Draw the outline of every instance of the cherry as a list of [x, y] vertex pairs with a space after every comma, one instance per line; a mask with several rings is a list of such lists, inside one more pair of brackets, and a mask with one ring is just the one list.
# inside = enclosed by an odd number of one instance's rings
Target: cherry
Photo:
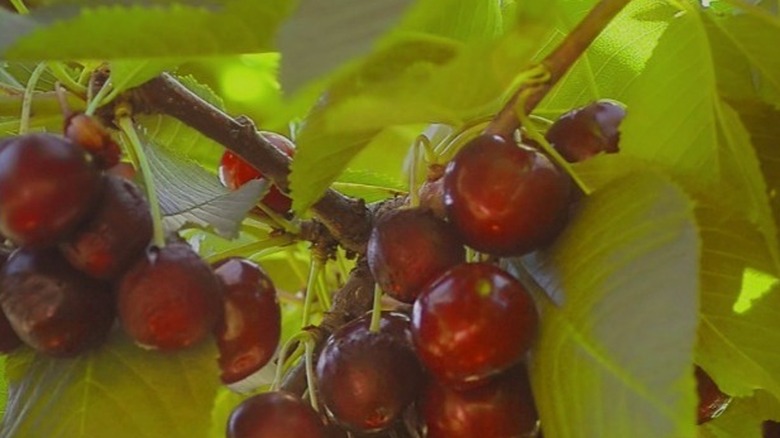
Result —
[[433, 380], [428, 383], [421, 396], [420, 411], [427, 427], [427, 438], [509, 437], [533, 437], [536, 430], [538, 418], [525, 368], [519, 365], [484, 386], [465, 391], [458, 391]]
[[[0, 354], [6, 354], [11, 352], [23, 344], [22, 340], [18, 336], [11, 326], [9, 321], [4, 312], [0, 308]], [[11, 252], [8, 248], [0, 245], [0, 268], [5, 264]], [[2, 142], [0, 142], [0, 147], [2, 147]]]
[[236, 384], [249, 377], [268, 363], [274, 354], [279, 343], [281, 330], [281, 313], [274, 286], [267, 274], [255, 264], [247, 260], [238, 258], [231, 258], [218, 262], [215, 266], [214, 272], [222, 282], [224, 313], [215, 327], [214, 332], [220, 354], [218, 362], [221, 370], [221, 381], [226, 384]]
[[203, 340], [212, 330], [216, 323], [220, 309], [220, 283], [210, 268], [186, 243], [172, 242], [162, 248], [153, 247], [120, 278], [118, 286], [118, 306], [120, 320], [126, 332], [141, 346], [152, 349], [171, 350], [184, 348]]
[[[263, 178], [262, 174], [238, 156], [227, 150], [222, 156], [219, 168], [219, 176], [222, 183], [231, 190], [235, 190], [249, 181]], [[293, 201], [276, 187], [276, 186], [272, 186], [261, 202], [279, 214], [286, 214], [290, 209]], [[274, 146], [283, 152], [289, 157], [293, 156], [295, 152], [295, 145], [287, 138], [279, 134], [262, 130], [260, 134]]]
[[496, 266], [484, 263], [460, 264], [449, 270], [425, 287], [413, 306], [412, 321], [413, 341], [422, 362], [434, 376], [448, 385], [461, 388], [472, 387], [520, 362], [534, 339], [538, 320], [533, 301], [523, 286], [513, 277]]
[[72, 357], [103, 342], [111, 327], [114, 319], [113, 297], [107, 284], [92, 279], [72, 268], [56, 250], [50, 249], [38, 250], [22, 248], [14, 252], [0, 272], [0, 303], [14, 330], [24, 342], [41, 352], [55, 357]]
[[762, 438], [780, 438], [780, 423], [773, 421], [765, 421], [762, 425]]
[[66, 138], [79, 145], [87, 151], [93, 156], [98, 167], [102, 169], [107, 169], [117, 165], [121, 157], [121, 150], [117, 143], [113, 140], [107, 129], [96, 119], [83, 113], [75, 113], [66, 118], [65, 123], [64, 134]]
[[618, 128], [626, 114], [624, 106], [615, 102], [607, 100], [601, 100], [568, 112], [559, 117], [551, 126], [546, 134], [546, 138], [565, 159], [570, 162], [579, 162], [599, 153], [617, 153], [620, 134]]
[[331, 337], [321, 352], [316, 369], [319, 391], [323, 402], [337, 423], [355, 432], [376, 432], [390, 427], [403, 413], [406, 408], [416, 398], [421, 378], [421, 370], [411, 345], [409, 320], [404, 314], [387, 312], [381, 315], [379, 331], [373, 332], [369, 330], [371, 315], [365, 315], [339, 328]]
[[17, 245], [26, 246], [45, 246], [54, 244], [73, 230], [91, 210], [99, 197], [102, 186], [100, 172], [88, 161], [87, 156], [80, 147], [62, 138], [44, 134], [30, 134], [12, 139], [0, 150], [0, 231]]
[[483, 135], [473, 139], [462, 148], [447, 166], [444, 177], [444, 199], [448, 217], [459, 231], [466, 244], [479, 251], [501, 256], [517, 256], [536, 249], [552, 241], [562, 229], [567, 217], [570, 188], [569, 178], [557, 168], [541, 153], [522, 147], [500, 136], [494, 135]]
[[229, 418], [227, 428], [227, 438], [325, 438], [325, 428], [317, 413], [307, 404], [300, 399], [289, 393], [283, 392], [266, 392], [246, 399], [232, 412]]
[[119, 176], [107, 175], [105, 188], [99, 207], [86, 223], [79, 228], [74, 235], [60, 244], [60, 249], [73, 266], [93, 277], [103, 279], [113, 279], [125, 271], [140, 255], [149, 243], [152, 236], [152, 220], [147, 203], [137, 186], [131, 182]]
[[376, 281], [387, 294], [400, 301], [410, 303], [414, 301], [423, 286], [449, 268], [465, 261], [465, 250], [456, 233], [449, 224], [435, 217], [430, 211], [415, 208], [394, 210], [380, 217], [373, 229], [367, 245], [367, 258], [370, 269]]
[[698, 400], [697, 420], [697, 424], [702, 424], [715, 418], [721, 414], [727, 408], [731, 401], [731, 397], [722, 392], [708, 374], [697, 365], [695, 368], [695, 374], [697, 385]]

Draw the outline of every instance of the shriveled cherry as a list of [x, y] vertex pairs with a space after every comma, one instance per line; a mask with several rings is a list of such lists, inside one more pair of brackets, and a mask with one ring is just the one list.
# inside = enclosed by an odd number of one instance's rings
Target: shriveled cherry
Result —
[[117, 165], [121, 157], [121, 149], [111, 136], [108, 130], [104, 127], [100, 121], [93, 117], [77, 111], [66, 118], [64, 128], [64, 136], [79, 145], [93, 156], [98, 167], [105, 169], [111, 168]]
[[214, 267], [214, 272], [222, 282], [224, 313], [215, 327], [214, 332], [220, 354], [218, 361], [221, 371], [220, 377], [223, 383], [230, 385], [239, 384], [247, 378], [267, 364], [273, 356], [279, 343], [281, 330], [281, 313], [274, 286], [270, 278], [260, 267], [248, 260], [239, 258], [230, 258], [219, 262]]
[[[222, 156], [219, 168], [219, 176], [222, 183], [231, 190], [235, 190], [249, 181], [263, 178], [262, 174], [238, 156], [227, 150]], [[274, 185], [273, 185], [261, 202], [279, 214], [284, 214], [288, 212], [292, 204], [292, 200], [284, 194]], [[295, 145], [288, 138], [276, 133], [261, 130], [260, 134], [278, 149], [291, 158], [295, 152]]]
[[172, 242], [161, 248], [153, 247], [120, 278], [118, 286], [118, 305], [120, 321], [126, 331], [140, 346], [164, 350], [182, 349], [203, 340], [213, 329], [221, 310], [219, 281], [210, 268], [186, 243]]
[[463, 388], [477, 385], [520, 362], [534, 339], [536, 333], [538, 318], [532, 299], [523, 286], [513, 277], [494, 265], [484, 263], [460, 264], [447, 271], [424, 288], [413, 307], [412, 320], [412, 331], [414, 343], [420, 359], [434, 377], [451, 386]]
[[229, 416], [226, 438], [325, 438], [325, 428], [317, 413], [309, 405], [299, 398], [289, 393], [283, 392], [267, 392], [245, 399]]
[[9, 140], [0, 151], [0, 231], [17, 245], [26, 246], [51, 246], [72, 231], [94, 207], [102, 189], [101, 175], [88, 159], [83, 149], [77, 145], [62, 138], [45, 134], [30, 134]]
[[328, 341], [319, 358], [317, 366], [318, 387], [322, 401], [337, 423], [355, 432], [373, 432], [388, 428], [397, 420], [417, 395], [421, 378], [421, 369], [413, 351], [410, 339], [409, 319], [404, 314], [387, 312], [381, 315], [380, 328], [375, 332], [369, 331], [370, 315], [363, 316], [338, 329]]
[[465, 145], [447, 166], [444, 177], [444, 200], [448, 217], [459, 231], [466, 244], [479, 251], [501, 256], [517, 256], [536, 249], [552, 241], [562, 229], [567, 217], [570, 189], [570, 179], [557, 168], [541, 153], [525, 148], [498, 135], [480, 135]]
[[521, 365], [509, 370], [484, 386], [464, 391], [458, 391], [433, 380], [428, 383], [422, 395], [419, 408], [427, 429], [427, 438], [513, 437], [522, 438], [532, 438], [537, 428], [538, 418], [525, 368]]
[[129, 266], [139, 258], [151, 240], [152, 234], [152, 220], [147, 202], [135, 184], [119, 176], [107, 175], [105, 189], [97, 210], [73, 235], [60, 244], [60, 249], [73, 266], [93, 277], [103, 279], [113, 279], [124, 272]]
[[695, 366], [695, 376], [697, 384], [698, 401], [697, 418], [697, 424], [702, 424], [711, 420], [722, 414], [731, 402], [731, 397], [721, 391], [708, 374], [702, 368]]
[[457, 234], [449, 224], [437, 218], [428, 210], [413, 208], [395, 210], [381, 216], [373, 229], [368, 242], [367, 251], [368, 264], [375, 279], [385, 293], [402, 302], [413, 303], [423, 286], [449, 268], [465, 261], [465, 249]]
[[0, 303], [14, 330], [24, 342], [41, 352], [55, 357], [71, 357], [100, 344], [109, 332], [114, 319], [114, 307], [113, 296], [108, 285], [92, 279], [71, 267], [65, 259], [54, 249], [35, 250], [31, 249], [19, 249], [13, 253], [0, 272]]
[[551, 126], [546, 134], [546, 138], [563, 157], [570, 162], [579, 162], [599, 153], [617, 153], [620, 134], [618, 128], [627, 113], [623, 105], [609, 100], [600, 100], [580, 108], [569, 111], [558, 118]]

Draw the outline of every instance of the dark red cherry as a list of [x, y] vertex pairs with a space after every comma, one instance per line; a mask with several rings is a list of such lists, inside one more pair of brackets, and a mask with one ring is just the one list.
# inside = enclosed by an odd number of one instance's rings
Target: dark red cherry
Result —
[[417, 395], [421, 379], [421, 369], [411, 346], [409, 320], [405, 315], [398, 313], [382, 313], [379, 330], [375, 333], [369, 330], [371, 315], [365, 315], [338, 329], [328, 341], [319, 358], [316, 371], [321, 399], [337, 423], [356, 432], [373, 432], [388, 428], [400, 417]]
[[721, 414], [727, 408], [731, 401], [731, 397], [721, 391], [707, 373], [697, 365], [695, 368], [695, 374], [697, 385], [698, 401], [697, 420], [697, 424], [702, 424], [715, 418]]
[[153, 247], [120, 278], [118, 288], [118, 305], [120, 321], [126, 332], [140, 345], [147, 348], [170, 350], [185, 348], [206, 338], [214, 327], [221, 309], [220, 296], [220, 284], [209, 266], [185, 243], [173, 242], [162, 248]]
[[538, 418], [525, 368], [518, 365], [484, 386], [464, 391], [458, 391], [433, 380], [428, 383], [422, 395], [419, 409], [426, 425], [428, 438], [514, 437], [519, 438], [534, 438]]
[[458, 265], [441, 275], [424, 289], [414, 304], [412, 318], [412, 331], [414, 343], [420, 359], [433, 376], [452, 386], [462, 388], [475, 386], [520, 362], [534, 339], [537, 327], [537, 314], [531, 297], [522, 285], [513, 277], [496, 266], [484, 263]]
[[626, 110], [621, 104], [607, 100], [601, 100], [565, 113], [554, 122], [546, 133], [546, 138], [565, 159], [570, 162], [579, 162], [599, 153], [613, 153], [618, 152], [619, 135], [619, 126], [626, 114]]
[[19, 249], [13, 253], [0, 272], [0, 303], [14, 330], [24, 342], [41, 352], [55, 357], [71, 357], [100, 344], [109, 332], [114, 319], [114, 307], [113, 296], [107, 284], [92, 279], [71, 267], [65, 259], [54, 249], [37, 250], [29, 249]]
[[773, 421], [765, 421], [762, 425], [762, 438], [780, 438], [780, 423]]
[[76, 228], [91, 210], [99, 197], [102, 187], [101, 175], [88, 159], [82, 148], [62, 138], [44, 134], [31, 134], [11, 139], [0, 151], [0, 232], [15, 243], [22, 246], [51, 246]]
[[97, 210], [72, 236], [60, 244], [60, 249], [73, 266], [93, 277], [103, 279], [113, 279], [124, 272], [134, 262], [139, 258], [151, 240], [152, 234], [152, 220], [147, 202], [135, 184], [119, 176], [107, 175], [105, 189]]
[[[242, 159], [230, 151], [226, 151], [222, 157], [219, 169], [219, 176], [222, 183], [231, 190], [235, 190], [249, 181], [255, 179], [262, 179], [263, 175]], [[292, 200], [281, 192], [276, 186], [272, 186], [261, 202], [279, 214], [286, 214], [290, 209]], [[276, 133], [265, 131], [259, 133], [274, 146], [291, 158], [295, 152], [295, 147], [294, 143], [285, 137]]]
[[501, 256], [516, 256], [532, 251], [552, 241], [562, 229], [568, 213], [570, 186], [569, 178], [557, 168], [542, 154], [495, 135], [482, 135], [472, 140], [461, 149], [447, 166], [444, 178], [444, 200], [448, 217], [458, 230], [466, 244], [479, 251]]
[[[9, 321], [4, 312], [0, 308], [0, 354], [6, 354], [13, 351], [23, 343], [11, 326]], [[11, 252], [8, 248], [0, 245], [0, 269], [6, 262]], [[0, 147], [2, 147], [2, 141], [0, 141]]]
[[220, 354], [218, 361], [221, 371], [220, 377], [223, 383], [230, 385], [240, 383], [267, 364], [274, 354], [279, 343], [281, 330], [281, 313], [274, 286], [267, 274], [255, 264], [245, 259], [237, 258], [229, 258], [216, 264], [214, 268], [215, 273], [222, 283], [224, 312], [216, 326], [214, 332]]
[[325, 428], [317, 413], [309, 405], [299, 398], [289, 393], [283, 392], [267, 392], [248, 398], [236, 407], [228, 419], [226, 438], [325, 438]]
[[414, 208], [394, 210], [380, 217], [373, 229], [368, 242], [367, 251], [368, 264], [375, 279], [385, 293], [400, 301], [408, 303], [414, 302], [422, 287], [449, 268], [465, 261], [465, 249], [457, 234], [449, 224], [437, 218], [428, 210]]
[[108, 130], [96, 119], [83, 113], [75, 113], [66, 118], [65, 122], [64, 133], [65, 137], [77, 144], [93, 156], [98, 167], [105, 169], [111, 168], [115, 166], [119, 163], [121, 156], [121, 149], [111, 136]]

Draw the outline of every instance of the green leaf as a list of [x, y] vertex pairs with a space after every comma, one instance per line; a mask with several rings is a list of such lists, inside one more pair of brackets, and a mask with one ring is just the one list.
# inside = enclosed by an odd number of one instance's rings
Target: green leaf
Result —
[[272, 40], [279, 24], [289, 11], [291, 2], [287, 0], [268, 0], [260, 2], [248, 0], [228, 0], [199, 5], [171, 2], [124, 4], [116, 3], [78, 7], [73, 5], [34, 9], [30, 15], [20, 16], [0, 9], [0, 57], [7, 59], [31, 60], [109, 59], [157, 57], [187, 57], [247, 53], [272, 50]]
[[[626, 93], [625, 103], [628, 107], [628, 115], [621, 126], [621, 153], [637, 157], [664, 167], [669, 172], [688, 182], [698, 184], [694, 192], [717, 192], [729, 197], [762, 232], [769, 243], [777, 240], [777, 231], [769, 205], [766, 184], [762, 178], [759, 165], [747, 131], [737, 115], [721, 98], [718, 91], [711, 45], [700, 16], [694, 11], [689, 10], [674, 19], [662, 36], [643, 72], [632, 83]], [[780, 260], [777, 249], [774, 245], [771, 249], [776, 260]]]
[[695, 405], [693, 370], [693, 350], [697, 322], [699, 241], [691, 201], [676, 185], [653, 173], [636, 172], [629, 176], [617, 179], [585, 199], [571, 222], [552, 248], [540, 255], [526, 257], [525, 262], [539, 283], [557, 304], [544, 301], [539, 337], [532, 353], [531, 378], [545, 437], [649, 437], [694, 437]]
[[[546, 23], [527, 23], [523, 21], [499, 38], [472, 36], [475, 43], [466, 43], [431, 33], [406, 34], [402, 32], [355, 68], [337, 78], [305, 122], [297, 138], [298, 146], [290, 180], [295, 210], [300, 212], [309, 207], [337, 177], [376, 134], [387, 127], [410, 124], [438, 122], [456, 125], [494, 113], [499, 109], [509, 87], [528, 64], [538, 46], [539, 37], [548, 29]], [[486, 13], [484, 8], [465, 2], [474, 8], [474, 13]], [[399, 144], [398, 147], [407, 148], [409, 144]], [[473, 17], [474, 22], [480, 22], [479, 17]]]
[[147, 437], [188, 438], [207, 437], [212, 403], [219, 383], [213, 343], [207, 342], [176, 353], [163, 353], [144, 350], [132, 344], [119, 330], [115, 330], [106, 344], [97, 350], [72, 359], [52, 359], [34, 353], [27, 348], [8, 357], [6, 375], [9, 382], [10, 400], [0, 431], [0, 435], [7, 437], [87, 438], [107, 436], [118, 438], [143, 438]]
[[348, 196], [360, 198], [369, 203], [381, 200], [398, 195], [405, 194], [408, 189], [402, 184], [393, 178], [380, 174], [368, 171], [351, 170], [347, 169], [333, 184], [333, 188]]
[[182, 62], [182, 58], [162, 58], [164, 59], [119, 60], [110, 62], [112, 95], [116, 95], [126, 90], [142, 84], [163, 72], [172, 68], [178, 65]]
[[[642, 71], [675, 11], [667, 2], [655, 0], [634, 0], [610, 23], [541, 103], [534, 113], [552, 119], [573, 108], [604, 98], [624, 100], [627, 86], [632, 83]], [[554, 48], [588, 11], [593, 2], [571, 2], [563, 2], [555, 34], [548, 41], [543, 52], [538, 55], [537, 60]]]
[[248, 213], [260, 200], [270, 187], [267, 181], [252, 180], [234, 191], [230, 191], [221, 184], [215, 176], [193, 162], [171, 155], [163, 148], [147, 146], [145, 152], [153, 172], [154, 182], [163, 215], [164, 224], [168, 230], [174, 232], [188, 224], [203, 227], [212, 227], [217, 234], [227, 238], [238, 237], [239, 226]]
[[721, 416], [699, 427], [700, 438], [762, 438], [761, 423], [766, 419], [780, 414], [780, 405], [766, 393], [759, 390], [756, 395], [748, 398], [736, 398], [731, 401], [728, 407]]
[[401, 33], [422, 33], [434, 35], [466, 43], [487, 42], [501, 35], [504, 30], [502, 8], [501, 2], [476, 0], [418, 0], [395, 31]]

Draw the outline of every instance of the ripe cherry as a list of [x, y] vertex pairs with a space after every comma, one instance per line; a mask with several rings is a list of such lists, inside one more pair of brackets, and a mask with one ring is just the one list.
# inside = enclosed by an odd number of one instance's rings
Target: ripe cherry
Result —
[[472, 140], [461, 149], [447, 166], [444, 177], [444, 200], [448, 216], [460, 233], [466, 244], [479, 251], [501, 256], [517, 256], [536, 249], [552, 241], [564, 226], [568, 211], [570, 188], [569, 178], [540, 153], [517, 145], [513, 142], [496, 135], [482, 135]]
[[14, 252], [0, 272], [0, 303], [14, 330], [24, 342], [41, 352], [55, 357], [72, 357], [103, 342], [111, 327], [114, 319], [113, 296], [107, 284], [92, 279], [71, 267], [55, 249], [35, 250], [22, 248]]
[[0, 151], [0, 231], [17, 245], [26, 246], [45, 246], [52, 245], [72, 231], [92, 209], [99, 197], [102, 187], [101, 175], [88, 159], [82, 148], [62, 138], [44, 134], [31, 134], [14, 138], [6, 143]]
[[[9, 321], [4, 312], [0, 308], [0, 354], [6, 354], [13, 351], [23, 343], [11, 326]], [[6, 262], [11, 252], [8, 248], [0, 245], [0, 270]], [[2, 143], [0, 142], [0, 148]]]
[[376, 281], [387, 294], [400, 301], [408, 303], [414, 302], [422, 287], [449, 268], [465, 261], [465, 250], [457, 234], [448, 223], [436, 218], [430, 211], [415, 208], [394, 210], [380, 217], [373, 229], [368, 242], [367, 257], [369, 266]]
[[564, 114], [557, 119], [546, 133], [546, 138], [565, 159], [570, 162], [579, 162], [599, 153], [617, 153], [620, 134], [618, 128], [626, 114], [624, 106], [615, 102], [607, 100], [601, 100], [579, 108], [575, 109]]
[[[262, 179], [263, 175], [242, 159], [229, 151], [227, 151], [223, 154], [219, 168], [219, 176], [222, 183], [231, 190], [235, 190], [249, 181], [255, 179]], [[261, 202], [279, 214], [285, 214], [289, 211], [292, 204], [292, 200], [284, 194], [276, 187], [276, 186], [272, 186]], [[291, 158], [295, 152], [295, 147], [294, 143], [285, 137], [276, 133], [265, 131], [261, 131], [261, 135], [266, 139], [274, 146]]]
[[173, 242], [162, 248], [153, 247], [120, 278], [118, 288], [118, 306], [120, 320], [126, 332], [141, 346], [154, 349], [171, 350], [184, 348], [203, 340], [213, 330], [221, 308], [220, 300], [220, 284], [209, 266], [185, 243]]
[[317, 413], [309, 405], [299, 398], [289, 393], [283, 392], [266, 392], [244, 400], [230, 415], [227, 427], [227, 438], [325, 438], [325, 428]]
[[538, 320], [533, 301], [527, 291], [516, 279], [494, 265], [484, 263], [460, 264], [449, 270], [425, 287], [413, 306], [412, 323], [413, 340], [420, 359], [434, 377], [451, 386], [460, 388], [473, 387], [520, 362], [534, 339]]
[[427, 438], [467, 438], [483, 436], [488, 437], [533, 437], [536, 430], [538, 418], [525, 368], [518, 365], [484, 386], [464, 391], [458, 391], [433, 380], [428, 383], [421, 397], [420, 408], [421, 415], [427, 426]]
[[780, 423], [773, 421], [765, 421], [762, 425], [762, 438], [780, 438]]
[[107, 175], [103, 196], [95, 213], [69, 238], [60, 244], [60, 249], [73, 266], [93, 277], [103, 279], [114, 279], [125, 271], [144, 251], [152, 238], [152, 220], [147, 202], [135, 184], [119, 176]]
[[265, 366], [273, 356], [279, 343], [281, 330], [281, 313], [274, 286], [267, 274], [255, 264], [245, 259], [231, 258], [216, 263], [214, 271], [222, 283], [224, 312], [216, 326], [214, 332], [220, 354], [218, 361], [221, 371], [221, 382], [230, 385], [239, 384], [237, 389], [242, 389], [240, 383]]
[[421, 370], [411, 345], [408, 317], [399, 313], [382, 313], [379, 328], [375, 333], [369, 330], [371, 315], [365, 315], [338, 329], [328, 341], [319, 358], [317, 366], [318, 388], [323, 402], [337, 423], [356, 432], [374, 432], [388, 428], [401, 416], [406, 408], [416, 398], [421, 380]]
[[702, 424], [711, 420], [722, 414], [731, 402], [731, 397], [721, 391], [707, 373], [697, 365], [695, 369], [695, 374], [697, 385], [698, 401], [697, 420], [697, 424]]

